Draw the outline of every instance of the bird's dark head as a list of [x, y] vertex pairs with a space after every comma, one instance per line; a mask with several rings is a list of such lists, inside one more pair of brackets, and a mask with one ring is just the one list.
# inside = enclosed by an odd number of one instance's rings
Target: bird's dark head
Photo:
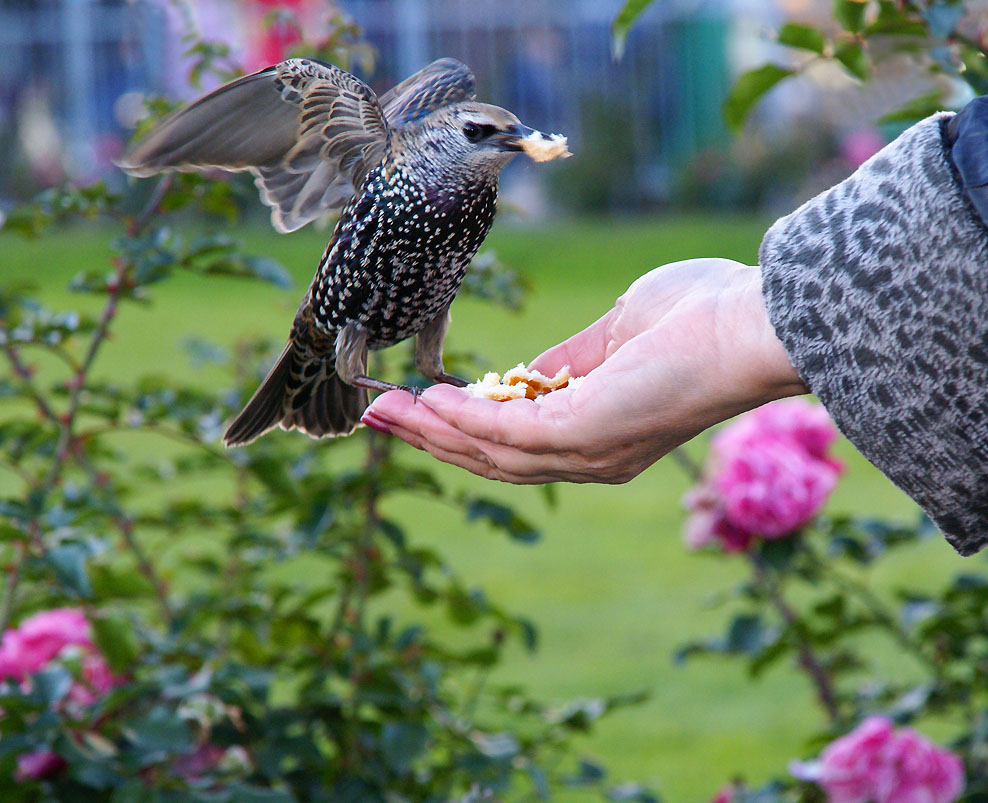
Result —
[[427, 163], [445, 174], [480, 180], [494, 180], [499, 172], [521, 148], [520, 141], [533, 133], [533, 129], [523, 125], [515, 115], [501, 107], [475, 102], [466, 102], [441, 108], [422, 119], [418, 124], [403, 131], [398, 146], [404, 160]]

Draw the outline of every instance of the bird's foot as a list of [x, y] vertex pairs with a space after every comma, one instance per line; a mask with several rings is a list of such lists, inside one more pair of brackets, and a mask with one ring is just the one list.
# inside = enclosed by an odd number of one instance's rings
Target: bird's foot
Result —
[[375, 391], [380, 392], [384, 392], [392, 390], [401, 390], [410, 393], [417, 399], [422, 393], [422, 389], [412, 386], [397, 384], [364, 376], [357, 376], [348, 383], [353, 386]]
[[456, 376], [442, 372], [430, 378], [437, 383], [442, 383], [449, 384], [456, 387], [465, 387], [470, 383], [465, 380]]

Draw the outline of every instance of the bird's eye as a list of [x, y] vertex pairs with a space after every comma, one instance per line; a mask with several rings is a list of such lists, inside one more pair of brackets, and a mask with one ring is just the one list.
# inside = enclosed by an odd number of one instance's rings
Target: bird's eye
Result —
[[467, 122], [463, 127], [463, 132], [468, 141], [475, 143], [480, 141], [483, 137], [483, 133], [482, 127], [472, 122]]

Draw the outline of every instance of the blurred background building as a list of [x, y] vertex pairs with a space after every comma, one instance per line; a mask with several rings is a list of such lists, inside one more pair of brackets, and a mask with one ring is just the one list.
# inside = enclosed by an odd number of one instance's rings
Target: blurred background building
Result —
[[230, 45], [230, 61], [249, 71], [281, 59], [294, 43], [293, 31], [272, 23], [272, 7], [287, 8], [299, 17], [308, 38], [318, 39], [330, 18], [341, 11], [355, 21], [376, 53], [372, 64], [354, 64], [355, 71], [380, 91], [438, 56], [451, 55], [470, 64], [478, 76], [481, 98], [506, 106], [536, 128], [567, 133], [576, 158], [544, 170], [509, 170], [505, 181], [511, 197], [534, 213], [555, 209], [575, 212], [636, 210], [671, 204], [698, 204], [749, 208], [781, 206], [842, 174], [876, 149], [886, 135], [867, 124], [917, 90], [914, 80], [877, 81], [863, 92], [837, 70], [822, 70], [783, 86], [759, 107], [758, 118], [740, 140], [727, 133], [719, 108], [734, 76], [767, 60], [793, 57], [773, 43], [770, 32], [792, 16], [825, 21], [831, 5], [825, 0], [660, 0], [652, 5], [632, 31], [624, 57], [615, 62], [610, 51], [610, 26], [621, 0], [501, 0], [495, 4], [451, 0], [0, 0], [0, 209], [60, 180], [121, 179], [112, 166], [151, 94], [189, 98], [201, 92], [188, 84], [187, 31]]

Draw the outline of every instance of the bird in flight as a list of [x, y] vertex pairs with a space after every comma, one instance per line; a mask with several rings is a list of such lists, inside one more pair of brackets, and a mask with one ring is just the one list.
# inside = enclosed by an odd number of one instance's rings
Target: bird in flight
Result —
[[[416, 335], [415, 365], [429, 380], [463, 386], [466, 382], [445, 372], [442, 357], [450, 306], [470, 262], [493, 225], [500, 171], [518, 151], [527, 150], [537, 161], [555, 157], [563, 138], [550, 138], [526, 126], [507, 110], [475, 101], [475, 78], [469, 67], [449, 57], [434, 62], [379, 97], [362, 81], [337, 67], [311, 59], [293, 58], [223, 86], [162, 121], [123, 156], [119, 166], [137, 176], [212, 167], [251, 171], [277, 231], [294, 231], [327, 211], [343, 206], [336, 226], [295, 317], [287, 345], [257, 391], [223, 436], [226, 446], [245, 445], [275, 427], [298, 429], [315, 438], [350, 434], [368, 404], [367, 390], [413, 389], [367, 376], [367, 350], [387, 347]], [[530, 144], [542, 141], [557, 149], [542, 154]]]

